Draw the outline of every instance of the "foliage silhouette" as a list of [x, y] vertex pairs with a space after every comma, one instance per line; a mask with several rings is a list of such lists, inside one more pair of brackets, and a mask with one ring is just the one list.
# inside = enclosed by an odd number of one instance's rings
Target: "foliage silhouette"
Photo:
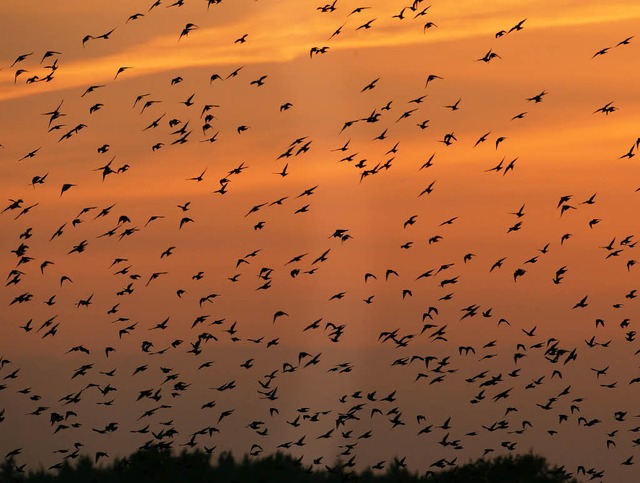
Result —
[[280, 453], [263, 457], [245, 457], [237, 462], [232, 453], [222, 452], [213, 464], [210, 455], [199, 450], [174, 454], [169, 449], [144, 449], [136, 452], [126, 458], [119, 458], [106, 465], [96, 465], [89, 456], [80, 456], [74, 463], [64, 459], [57, 469], [51, 472], [43, 469], [26, 473], [10, 457], [0, 465], [0, 483], [59, 483], [72, 482], [95, 483], [161, 483], [165, 482], [214, 483], [285, 483], [289, 482], [332, 483], [350, 481], [366, 483], [407, 483], [418, 482], [441, 483], [508, 483], [545, 483], [576, 482], [563, 468], [551, 467], [543, 457], [532, 454], [501, 456], [489, 460], [481, 459], [463, 465], [421, 475], [409, 471], [401, 460], [396, 459], [388, 465], [385, 472], [368, 468], [360, 472], [352, 470], [351, 463], [338, 462], [332, 467], [316, 470], [302, 464], [300, 459]]

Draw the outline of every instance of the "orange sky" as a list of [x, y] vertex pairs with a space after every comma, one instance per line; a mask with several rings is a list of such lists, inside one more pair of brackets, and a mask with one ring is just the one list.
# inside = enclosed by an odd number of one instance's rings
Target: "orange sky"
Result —
[[[187, 0], [182, 7], [120, 0], [79, 5], [69, 0], [32, 8], [15, 2], [6, 7], [0, 39], [0, 193], [23, 204], [0, 215], [0, 268], [9, 275], [1, 297], [0, 355], [12, 361], [0, 370], [5, 421], [0, 424], [0, 456], [21, 445], [20, 461], [48, 466], [60, 460], [52, 451], [82, 440], [88, 453], [105, 450], [113, 456], [134, 450], [146, 438], [130, 439], [137, 418], [155, 402], [134, 402], [140, 389], [161, 387], [160, 367], [169, 367], [192, 386], [177, 399], [167, 392], [161, 402], [175, 407], [148, 420], [156, 432], [161, 421], [175, 419], [177, 446], [225, 409], [237, 410], [220, 428], [225, 436], [198, 439], [199, 444], [246, 453], [258, 439], [267, 454], [287, 440], [307, 434], [308, 446], [291, 450], [307, 465], [321, 454], [329, 465], [349, 438], [315, 439], [358, 399], [338, 399], [357, 390], [385, 395], [398, 388], [397, 403], [370, 402], [353, 428], [354, 437], [372, 428], [376, 436], [358, 443], [359, 466], [391, 458], [389, 441], [421, 473], [439, 457], [461, 461], [481, 456], [486, 447], [503, 454], [502, 441], [517, 442], [517, 451], [534, 450], [574, 472], [579, 465], [606, 471], [607, 481], [634, 481], [635, 467], [619, 465], [635, 452], [634, 440], [635, 355], [637, 223], [633, 215], [638, 208], [637, 127], [640, 112], [637, 25], [640, 8], [635, 2], [433, 2], [424, 16], [401, 2], [337, 0], [335, 11], [321, 13], [322, 2], [225, 1], [207, 8], [205, 1]], [[95, 389], [76, 407], [82, 427], [52, 434], [48, 414], [69, 409], [58, 400], [90, 382], [119, 389], [104, 398]], [[451, 439], [463, 439], [463, 451], [437, 445], [446, 429], [415, 439], [417, 413], [436, 426], [452, 415]], [[394, 360], [430, 355], [452, 362], [442, 384], [428, 384], [440, 374], [418, 362], [399, 367]], [[482, 381], [464, 382], [484, 370], [504, 376], [480, 404], [470, 404]], [[551, 337], [579, 357], [574, 363], [553, 365], [543, 355]], [[318, 425], [288, 426], [300, 407], [331, 411]], [[258, 381], [278, 368], [279, 400], [260, 400]], [[379, 414], [369, 420], [370, 407], [399, 408], [407, 425], [392, 430]], [[298, 353], [323, 354], [318, 365], [283, 374], [283, 362], [297, 363]], [[516, 431], [525, 419], [535, 424], [524, 433], [489, 432], [481, 428], [505, 417]], [[379, 333], [394, 330], [412, 336], [404, 348], [378, 341]], [[198, 356], [186, 353], [202, 331], [216, 336]], [[537, 407], [570, 385], [573, 391], [548, 412]], [[144, 340], [160, 351], [178, 338], [184, 343], [158, 356], [140, 352]], [[582, 398], [581, 412], [558, 426], [558, 414], [570, 414], [570, 398]], [[271, 436], [259, 437], [246, 424], [267, 417]], [[58, 333], [43, 339], [39, 326], [54, 315]], [[89, 430], [117, 420], [122, 428], [103, 437]], [[112, 169], [128, 164], [129, 170], [103, 178], [99, 169], [113, 158]], [[327, 322], [345, 326], [338, 342], [331, 342]], [[520, 377], [510, 377], [515, 352], [523, 353]], [[437, 306], [431, 327], [422, 332], [424, 311]], [[148, 380], [128, 377], [141, 364], [149, 365]], [[224, 392], [207, 389], [235, 379], [239, 388]], [[353, 364], [352, 372], [337, 374], [328, 370], [345, 361]], [[86, 377], [69, 378], [82, 364], [95, 364]], [[580, 415], [604, 421], [588, 429], [577, 422]], [[17, 265], [16, 249], [23, 243], [30, 261]], [[25, 81], [46, 76], [53, 61], [57, 67], [50, 82]], [[461, 320], [465, 307], [479, 305], [478, 315]], [[208, 413], [199, 407], [217, 396], [220, 404]], [[503, 160], [502, 169], [516, 158], [513, 171], [489, 171]], [[560, 267], [568, 268], [560, 285], [551, 281]], [[91, 354], [65, 353], [78, 344], [90, 349]], [[340, 228], [353, 237], [343, 241], [330, 235]], [[207, 372], [196, 368], [208, 358], [217, 361]], [[60, 137], [82, 123], [87, 126], [61, 142]], [[135, 330], [119, 339], [119, 329], [137, 323]], [[501, 56], [488, 62], [477, 61], [491, 50]], [[523, 29], [495, 37], [524, 19]], [[445, 326], [446, 342], [429, 336]], [[473, 346], [477, 354], [460, 355], [459, 346]], [[190, 328], [199, 315], [209, 315], [206, 324]], [[256, 249], [258, 254], [236, 268], [237, 261]], [[168, 329], [148, 331], [169, 316]], [[567, 211], [561, 216], [559, 200], [568, 194]], [[526, 390], [531, 380], [543, 376], [544, 384]], [[615, 421], [614, 411], [629, 411], [625, 421]], [[60, 106], [60, 116], [49, 124], [48, 113]], [[315, 320], [323, 318], [319, 330], [303, 330]], [[511, 387], [507, 401], [490, 399]], [[269, 405], [280, 407], [280, 417], [269, 417]], [[114, 204], [108, 216], [94, 219], [100, 210]], [[39, 406], [47, 407], [40, 416], [24, 416]], [[238, 367], [250, 357], [257, 362], [252, 369]], [[67, 254], [85, 239], [85, 252]], [[571, 309], [587, 294], [588, 307]], [[27, 292], [32, 301], [9, 304]], [[115, 295], [132, 282], [132, 295]], [[106, 39], [81, 40], [114, 30]], [[188, 22], [198, 27], [179, 39]], [[596, 378], [594, 369], [608, 367], [607, 375]], [[441, 142], [448, 133], [457, 138], [449, 146]], [[586, 345], [593, 336], [608, 347]], [[20, 366], [18, 379], [2, 379]], [[261, 268], [272, 269], [269, 278], [259, 278]], [[310, 58], [311, 47], [329, 49]], [[311, 263], [329, 249], [326, 262]], [[171, 145], [188, 131], [187, 143]], [[32, 186], [32, 178], [46, 176], [44, 183]], [[611, 102], [611, 113], [594, 112]], [[39, 63], [46, 50], [59, 52]], [[289, 157], [280, 157], [298, 137]], [[64, 223], [63, 236], [49, 240]], [[266, 342], [278, 338], [279, 346], [266, 348]], [[34, 331], [20, 329], [31, 318]], [[89, 307], [76, 306], [93, 294]], [[226, 194], [216, 193], [225, 177]], [[520, 411], [503, 417], [509, 405]], [[118, 368], [113, 378], [99, 373]], [[115, 236], [97, 238], [115, 227]], [[441, 77], [424, 86], [429, 74]], [[524, 204], [524, 217], [512, 215]], [[273, 324], [274, 312], [287, 312]], [[504, 257], [503, 268], [489, 269]], [[113, 397], [113, 406], [96, 404]], [[414, 383], [418, 371], [429, 376]], [[432, 183], [432, 193], [417, 196]], [[17, 219], [22, 208], [37, 205]], [[607, 438], [617, 443], [605, 452]], [[158, 128], [143, 130], [159, 118]], [[540, 102], [527, 101], [544, 91]], [[311, 196], [298, 196], [317, 185]], [[117, 353], [103, 356], [108, 345]], [[44, 260], [54, 262], [41, 273]], [[526, 272], [514, 282], [515, 270]], [[402, 226], [414, 214], [415, 224]], [[30, 227], [31, 238], [19, 238]], [[521, 229], [507, 233], [520, 220]]]

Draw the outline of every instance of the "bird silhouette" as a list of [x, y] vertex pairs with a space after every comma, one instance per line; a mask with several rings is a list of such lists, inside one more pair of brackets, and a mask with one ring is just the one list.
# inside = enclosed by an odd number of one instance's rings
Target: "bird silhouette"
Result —
[[184, 37], [188, 36], [190, 32], [199, 28], [198, 26], [192, 23], [187, 23], [183, 29], [182, 29], [180, 34], [178, 40], [179, 41]]

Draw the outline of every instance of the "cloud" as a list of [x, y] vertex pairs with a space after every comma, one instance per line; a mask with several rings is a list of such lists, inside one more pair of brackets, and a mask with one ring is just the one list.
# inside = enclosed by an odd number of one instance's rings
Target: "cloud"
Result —
[[[14, 86], [14, 69], [0, 70], [0, 101], [93, 84], [113, 81], [117, 69], [122, 66], [133, 66], [123, 77], [129, 78], [156, 74], [162, 72], [192, 68], [289, 62], [299, 57], [308, 56], [312, 47], [329, 46], [332, 51], [440, 43], [493, 35], [499, 30], [508, 29], [522, 18], [517, 15], [527, 10], [532, 18], [524, 26], [529, 31], [575, 25], [629, 21], [640, 16], [640, 5], [621, 2], [616, 4], [583, 6], [574, 2], [559, 3], [552, 13], [534, 3], [518, 7], [517, 13], [510, 2], [496, 2], [479, 13], [476, 0], [468, 0], [462, 5], [432, 7], [426, 15], [413, 19], [413, 11], [401, 21], [391, 16], [398, 13], [385, 6], [363, 12], [375, 12], [365, 17], [363, 13], [345, 18], [323, 14], [313, 15], [300, 5], [266, 5], [259, 8], [256, 15], [240, 17], [236, 22], [212, 26], [203, 25], [178, 41], [179, 32], [157, 36], [135, 46], [98, 57], [67, 62], [61, 59], [60, 68], [53, 83]], [[433, 20], [439, 27], [423, 32], [423, 23]], [[371, 18], [376, 18], [369, 30], [355, 30]], [[233, 42], [244, 33], [248, 33], [247, 42], [241, 45]], [[342, 25], [342, 32], [329, 41], [329, 36]], [[412, 28], [406, 28], [407, 22], [412, 23]]]

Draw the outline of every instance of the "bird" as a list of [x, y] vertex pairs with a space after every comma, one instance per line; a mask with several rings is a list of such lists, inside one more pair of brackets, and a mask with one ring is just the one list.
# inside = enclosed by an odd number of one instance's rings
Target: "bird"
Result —
[[443, 79], [443, 78], [439, 76], [434, 74], [430, 74], [429, 76], [428, 74], [425, 84], [425, 88], [433, 81], [437, 79]]
[[617, 107], [613, 105], [613, 101], [610, 101], [603, 106], [599, 108], [595, 111], [593, 113], [595, 114], [600, 112], [601, 113], [605, 113], [603, 114], [608, 115], [613, 112], [614, 112], [619, 109]]
[[269, 76], [265, 75], [262, 75], [257, 79], [250, 82], [250, 85], [255, 85], [259, 87], [260, 86], [264, 85], [264, 83], [265, 79]]
[[490, 49], [483, 57], [476, 59], [476, 61], [481, 61], [487, 63], [496, 58], [501, 59], [503, 58], [498, 54], [497, 53]]
[[545, 89], [538, 94], [526, 99], [529, 102], [539, 103], [542, 102], [544, 95], [545, 97], [548, 93]]
[[595, 53], [592, 57], [592, 59], [597, 57], [600, 56], [607, 54], [611, 47], [606, 47], [602, 49], [601, 49]]
[[369, 29], [373, 27], [371, 27], [372, 23], [377, 19], [375, 18], [370, 20], [356, 28], [356, 31], [362, 29], [368, 30]]
[[76, 184], [68, 183], [64, 183], [61, 188], [60, 196], [62, 196], [62, 195], [73, 187], [77, 186]]
[[288, 163], [287, 163], [282, 170], [283, 171], [272, 173], [275, 174], [276, 174], [284, 178], [286, 176], [290, 173], [287, 172], [288, 167]]
[[276, 311], [273, 316], [273, 322], [275, 325], [276, 320], [281, 317], [285, 316], [289, 316], [288, 315], [286, 312], [279, 310], [280, 311]]
[[376, 78], [368, 84], [363, 87], [361, 91], [362, 92], [363, 92], [374, 89], [376, 87], [377, 83], [380, 79], [381, 78]]
[[310, 50], [310, 58], [313, 58], [313, 55], [318, 55], [327, 53], [330, 48], [329, 46], [325, 46], [321, 47], [312, 47]]
[[578, 302], [573, 306], [573, 309], [579, 308], [583, 308], [587, 307], [588, 304], [587, 301], [588, 296], [585, 296]]
[[461, 98], [454, 103], [450, 105], [444, 106], [447, 108], [453, 111], [460, 109], [458, 108], [460, 101], [461, 103]]
[[243, 35], [235, 40], [234, 43], [238, 44], [242, 44], [246, 42], [247, 40], [248, 34], [243, 34]]
[[475, 148], [478, 144], [485, 142], [491, 131], [488, 131], [479, 138], [478, 139], [474, 145], [473, 147]]
[[29, 52], [31, 53], [23, 54], [19, 55], [10, 66], [11, 67], [13, 67], [16, 66], [14, 65], [23, 61], [32, 55], [33, 55], [33, 52]]
[[22, 160], [35, 157], [38, 152], [41, 148], [42, 147], [40, 147], [33, 150], [31, 151], [18, 160], [18, 161], [22, 161]]
[[180, 221], [179, 225], [179, 229], [181, 229], [185, 224], [189, 223], [193, 223], [195, 221], [191, 218], [187, 217], [183, 217]]
[[114, 28], [107, 32], [98, 36], [94, 37], [94, 39], [101, 39], [108, 40], [110, 36], [116, 29], [117, 28]]
[[407, 219], [403, 224], [403, 228], [405, 228], [406, 230], [407, 226], [414, 225], [418, 216], [419, 215], [413, 215]]
[[190, 32], [199, 28], [198, 26], [192, 23], [187, 23], [183, 29], [182, 29], [177, 41], [180, 41], [183, 37], [187, 37], [188, 36]]
[[129, 66], [121, 66], [123, 67], [119, 67], [114, 77], [114, 80], [122, 73], [129, 69], [133, 68]]
[[138, 19], [144, 16], [145, 15], [141, 13], [137, 13], [128, 17], [125, 23], [128, 23], [129, 21], [133, 21]]
[[617, 43], [615, 47], [626, 45], [629, 45], [631, 40], [635, 37], [634, 36], [630, 36], [621, 41]]
[[434, 22], [430, 21], [428, 22], [426, 22], [423, 27], [423, 32], [427, 32], [425, 31], [432, 28], [437, 28], [437, 26]]
[[187, 178], [188, 181], [194, 181], [199, 182], [203, 181], [204, 177], [204, 175], [207, 171], [208, 168], [205, 168], [198, 176], [190, 178]]
[[523, 29], [523, 26], [524, 22], [528, 19], [525, 18], [512, 27], [511, 27], [507, 33], [510, 33], [514, 31], [519, 31]]

